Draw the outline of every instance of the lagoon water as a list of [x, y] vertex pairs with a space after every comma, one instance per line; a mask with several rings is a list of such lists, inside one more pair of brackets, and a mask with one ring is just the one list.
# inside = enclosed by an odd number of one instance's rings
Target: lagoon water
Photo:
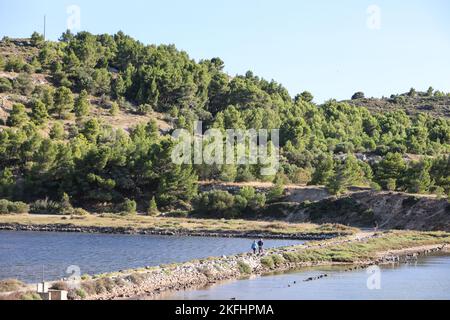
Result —
[[[68, 267], [74, 265], [79, 266], [81, 274], [99, 274], [127, 269], [189, 261], [194, 259], [236, 254], [249, 251], [252, 241], [248, 239], [158, 236], [122, 235], [63, 233], [18, 232], [0, 231], [0, 279], [15, 278], [30, 283], [41, 282], [43, 273], [46, 280], [55, 280], [70, 276], [66, 271]], [[303, 243], [302, 241], [284, 240], [265, 240], [266, 248], [284, 246]]]
[[[437, 255], [420, 258], [417, 262], [399, 265], [394, 265], [381, 268], [380, 279], [380, 289], [369, 290], [367, 284], [370, 275], [364, 270], [344, 272], [343, 268], [332, 267], [308, 268], [289, 273], [260, 277], [252, 279], [230, 282], [200, 290], [183, 291], [162, 296], [158, 299], [187, 300], [228, 300], [232, 299], [243, 300], [311, 300], [315, 299], [324, 300], [355, 300], [365, 299], [372, 300], [387, 299], [392, 300], [427, 299], [450, 300], [450, 256]], [[325, 273], [328, 277], [308, 282], [303, 282], [310, 277], [316, 277]]]

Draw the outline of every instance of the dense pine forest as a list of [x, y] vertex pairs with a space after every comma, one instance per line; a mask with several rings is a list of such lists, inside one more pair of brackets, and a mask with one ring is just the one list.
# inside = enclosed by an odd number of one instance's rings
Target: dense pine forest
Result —
[[[247, 210], [255, 210], [281, 195], [285, 184], [324, 185], [334, 194], [344, 193], [350, 186], [362, 186], [380, 190], [446, 195], [450, 192], [450, 120], [447, 113], [450, 95], [430, 88], [423, 92], [414, 89], [385, 99], [381, 107], [358, 91], [349, 101], [330, 100], [322, 104], [315, 103], [313, 95], [308, 90], [293, 97], [281, 84], [260, 78], [249, 71], [244, 75], [231, 76], [224, 71], [224, 62], [219, 58], [196, 61], [172, 45], [145, 45], [120, 32], [114, 35], [95, 35], [85, 32], [74, 34], [66, 31], [57, 42], [47, 41], [36, 32], [30, 39], [3, 39], [0, 43], [0, 197], [0, 211], [14, 212], [16, 207], [29, 206], [34, 213], [73, 212], [75, 206], [98, 212], [134, 212], [137, 208], [156, 215], [158, 211], [232, 208], [234, 217]], [[192, 129], [195, 120], [203, 121], [205, 129], [280, 129], [281, 164], [279, 172], [273, 176], [260, 176], [260, 165], [174, 165], [171, 160], [171, 153], [175, 143], [169, 133], [178, 128]], [[237, 197], [223, 192], [198, 193], [198, 182], [204, 180], [231, 182], [266, 181], [275, 183], [274, 190], [266, 197], [247, 187]], [[418, 101], [429, 108], [416, 106]]]

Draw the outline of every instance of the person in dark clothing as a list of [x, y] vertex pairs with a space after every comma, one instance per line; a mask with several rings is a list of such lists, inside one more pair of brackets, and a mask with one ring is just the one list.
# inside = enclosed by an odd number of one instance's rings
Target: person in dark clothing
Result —
[[258, 250], [259, 254], [262, 254], [264, 251], [264, 244], [263, 239], [260, 239], [258, 242]]

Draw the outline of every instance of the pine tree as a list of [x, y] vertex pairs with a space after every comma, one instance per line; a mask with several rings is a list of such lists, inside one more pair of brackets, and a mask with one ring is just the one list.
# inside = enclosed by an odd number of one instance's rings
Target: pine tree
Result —
[[65, 215], [69, 215], [73, 213], [74, 209], [70, 201], [70, 198], [67, 193], [63, 193], [62, 200], [61, 198], [60, 205], [60, 209], [61, 213]]
[[148, 101], [150, 105], [154, 108], [156, 108], [159, 100], [159, 93], [157, 85], [156, 80], [157, 79], [153, 78], [150, 88], [149, 97]]
[[[406, 168], [406, 164], [401, 154], [397, 153], [388, 153], [384, 159], [376, 165], [375, 176], [375, 180], [385, 189], [387, 189], [390, 179], [395, 180], [397, 188], [403, 184], [403, 179], [405, 174]], [[392, 188], [392, 181], [390, 184]]]
[[54, 108], [60, 119], [62, 119], [65, 114], [72, 111], [74, 106], [74, 102], [73, 95], [70, 89], [69, 89], [65, 87], [61, 87], [56, 90], [54, 98]]
[[77, 118], [81, 118], [88, 115], [90, 111], [90, 104], [88, 100], [88, 94], [86, 90], [83, 90], [76, 99], [74, 107], [74, 111]]
[[17, 127], [25, 125], [28, 121], [28, 117], [25, 108], [26, 107], [22, 104], [14, 104], [12, 109], [6, 122], [7, 125], [13, 127]]
[[332, 157], [330, 154], [326, 154], [320, 156], [317, 161], [318, 161], [317, 165], [314, 172], [312, 176], [312, 179], [310, 183], [312, 185], [326, 185], [329, 181], [329, 180], [334, 174], [334, 162]]
[[117, 102], [113, 102], [110, 109], [110, 115], [113, 116], [117, 116], [120, 110], [119, 105]]
[[13, 187], [14, 187], [15, 181], [13, 171], [11, 168], [4, 168], [4, 169], [0, 171], [0, 196], [3, 197], [9, 198], [11, 196]]
[[37, 100], [33, 102], [32, 109], [31, 117], [34, 123], [38, 125], [40, 125], [45, 124], [49, 116], [47, 108], [43, 102], [39, 100]]
[[64, 127], [62, 123], [58, 121], [59, 122], [55, 122], [50, 131], [49, 135], [51, 139], [58, 140], [63, 140], [65, 137], [65, 132]]
[[348, 187], [358, 184], [364, 181], [364, 172], [360, 166], [355, 156], [349, 154], [345, 160], [336, 166], [336, 170], [334, 176], [328, 181], [327, 186], [328, 190], [333, 194], [340, 194], [346, 192]]
[[150, 201], [149, 207], [147, 211], [147, 215], [152, 216], [157, 216], [159, 213], [158, 206], [157, 208], [157, 203], [155, 197], [152, 197], [152, 199]]
[[162, 140], [152, 156], [153, 168], [159, 179], [157, 194], [158, 203], [161, 205], [170, 205], [175, 206], [183, 203], [189, 202], [193, 197], [197, 195], [198, 187], [197, 180], [198, 178], [190, 165], [178, 165], [174, 164], [171, 157], [174, 144], [174, 142], [169, 140]]
[[91, 142], [95, 142], [97, 138], [100, 133], [100, 125], [97, 119], [95, 118], [88, 120], [84, 125], [84, 127], [82, 131], [83, 135]]
[[420, 161], [422, 162], [413, 163], [406, 173], [407, 184], [408, 186], [408, 191], [412, 193], [417, 193], [421, 194], [424, 193], [428, 193], [432, 184], [430, 173], [431, 165], [431, 161], [427, 160]]

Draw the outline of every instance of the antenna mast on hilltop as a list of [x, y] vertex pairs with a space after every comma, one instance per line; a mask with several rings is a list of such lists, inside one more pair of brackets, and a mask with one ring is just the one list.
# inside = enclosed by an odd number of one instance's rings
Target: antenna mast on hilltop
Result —
[[43, 34], [44, 38], [44, 42], [46, 39], [46, 15], [44, 15], [44, 32]]

